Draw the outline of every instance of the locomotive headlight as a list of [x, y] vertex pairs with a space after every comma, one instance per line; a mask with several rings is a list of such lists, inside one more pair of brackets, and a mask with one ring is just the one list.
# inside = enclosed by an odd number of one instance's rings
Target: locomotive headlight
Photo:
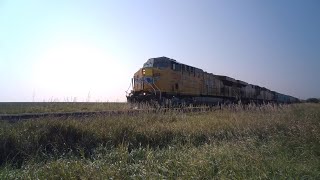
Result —
[[153, 73], [152, 69], [148, 68], [144, 69], [142, 69], [142, 75], [145, 76], [152, 76], [153, 74]]
[[144, 95], [146, 95], [145, 91], [143, 94]]

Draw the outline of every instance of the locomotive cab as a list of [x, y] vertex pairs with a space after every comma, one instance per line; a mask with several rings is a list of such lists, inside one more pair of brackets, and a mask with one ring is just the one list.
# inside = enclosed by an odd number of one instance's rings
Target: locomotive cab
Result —
[[159, 101], [162, 97], [163, 93], [168, 91], [167, 83], [166, 79], [168, 80], [170, 78], [166, 78], [170, 72], [172, 69], [172, 67], [176, 68], [176, 61], [172, 59], [165, 57], [161, 57], [157, 58], [152, 58], [147, 61], [134, 75], [132, 82], [133, 89], [127, 98], [129, 102], [140, 102], [154, 100]]

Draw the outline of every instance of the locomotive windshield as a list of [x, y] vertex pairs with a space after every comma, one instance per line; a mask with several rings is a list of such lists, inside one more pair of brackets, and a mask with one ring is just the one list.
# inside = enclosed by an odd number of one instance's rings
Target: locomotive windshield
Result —
[[153, 59], [149, 59], [146, 63], [144, 63], [143, 67], [153, 67], [154, 60]]
[[161, 69], [164, 69], [170, 67], [170, 63], [171, 61], [164, 57], [160, 57], [162, 58], [154, 58], [150, 59], [145, 63], [144, 63], [143, 67], [153, 67]]

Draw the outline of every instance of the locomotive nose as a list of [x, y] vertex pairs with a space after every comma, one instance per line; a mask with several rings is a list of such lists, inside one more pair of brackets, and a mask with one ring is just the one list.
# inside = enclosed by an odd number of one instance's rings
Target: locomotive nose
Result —
[[142, 75], [145, 76], [153, 76], [153, 72], [151, 68], [145, 68], [143, 69], [142, 70]]
[[151, 68], [143, 68], [142, 71], [142, 75], [143, 81], [148, 83], [152, 83], [154, 82], [153, 79], [153, 69]]

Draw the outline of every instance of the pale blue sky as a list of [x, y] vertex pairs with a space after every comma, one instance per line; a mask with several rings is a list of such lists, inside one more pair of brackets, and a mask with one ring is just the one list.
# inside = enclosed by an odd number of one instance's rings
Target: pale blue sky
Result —
[[300, 98], [320, 97], [320, 0], [270, 0], [266, 1], [258, 0], [168, 0], [106, 1], [90, 0], [84, 1], [74, 0], [36, 1], [0, 0], [0, 101], [70, 101], [75, 98], [80, 101], [125, 101], [125, 92], [129, 85], [133, 73], [139, 69], [148, 58], [166, 56], [215, 74], [225, 75]]

